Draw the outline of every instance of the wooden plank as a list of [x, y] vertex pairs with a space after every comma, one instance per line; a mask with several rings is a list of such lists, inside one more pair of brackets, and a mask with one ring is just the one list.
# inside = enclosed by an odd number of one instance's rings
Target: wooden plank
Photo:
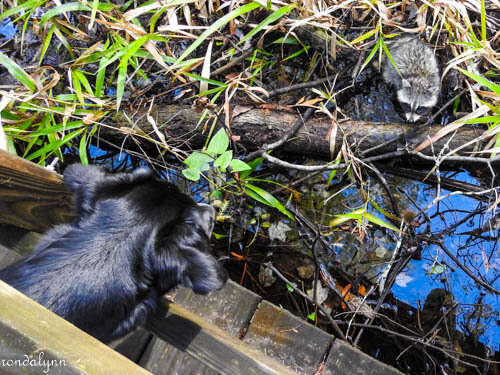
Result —
[[175, 302], [181, 306], [201, 317], [233, 336], [238, 338], [243, 336], [243, 331], [248, 325], [261, 299], [263, 298], [243, 287], [231, 280], [229, 280], [221, 290], [212, 292], [204, 296], [195, 294], [190, 288], [180, 287], [175, 296]]
[[30, 230], [41, 232], [46, 230], [56, 224], [69, 221], [71, 217], [71, 197], [64, 185], [60, 176], [54, 172], [49, 171], [33, 163], [1, 150], [0, 151], [0, 222], [7, 223]]
[[21, 255], [28, 255], [36, 244], [40, 238], [41, 234], [35, 232], [31, 232], [25, 229], [13, 226], [14, 225], [4, 224], [0, 223], [0, 244]]
[[57, 360], [57, 367], [53, 367], [54, 373], [63, 374], [78, 374], [107, 375], [112, 374], [145, 375], [150, 373], [66, 321], [8, 285], [0, 281], [0, 355], [0, 359], [5, 361], [0, 363], [0, 374], [8, 371], [13, 374], [43, 373], [39, 366], [23, 365], [22, 361], [16, 365], [13, 361], [17, 359], [24, 360], [27, 356], [35, 361], [39, 359], [40, 355], [47, 360]]
[[295, 373], [278, 362], [268, 357], [258, 350], [231, 336], [216, 326], [209, 323], [195, 314], [176, 304], [168, 304], [168, 314], [164, 317], [156, 317], [149, 322], [148, 327], [160, 338], [168, 342], [177, 348], [195, 357], [216, 371], [224, 375], [272, 375], [295, 375]]
[[153, 337], [151, 333], [145, 329], [141, 327], [139, 327], [131, 333], [120, 339], [110, 344], [109, 346], [116, 351], [136, 363], [138, 363], [146, 350]]
[[138, 364], [156, 375], [214, 375], [220, 374], [197, 359], [185, 352], [178, 349], [162, 340], [156, 337], [151, 341]]
[[303, 374], [313, 374], [325, 356], [332, 338], [332, 336], [285, 310], [277, 307], [267, 301], [263, 301], [260, 305], [252, 320], [247, 332], [243, 340], [251, 346], [258, 348], [271, 357], [276, 359], [293, 369], [298, 373]]
[[359, 350], [340, 340], [335, 340], [330, 351], [326, 364], [325, 369], [322, 375], [404, 375], [400, 371], [373, 358]]
[[[221, 290], [212, 292], [205, 296], [196, 294], [191, 289], [184, 287], [179, 287], [175, 295], [175, 302], [179, 305], [190, 311], [233, 336], [237, 338], [241, 337], [244, 330], [248, 325], [262, 297], [229, 280]], [[139, 363], [145, 368], [157, 374], [169, 375], [173, 373], [180, 375], [202, 374], [213, 375], [218, 373], [199, 360], [176, 348], [165, 341], [155, 338], [149, 345]]]

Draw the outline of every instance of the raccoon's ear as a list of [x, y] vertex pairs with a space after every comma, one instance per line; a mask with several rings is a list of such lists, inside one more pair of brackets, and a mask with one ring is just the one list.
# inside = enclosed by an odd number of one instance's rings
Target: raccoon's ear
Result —
[[410, 82], [408, 80], [404, 79], [402, 81], [402, 87], [405, 88], [410, 88], [411, 86]]

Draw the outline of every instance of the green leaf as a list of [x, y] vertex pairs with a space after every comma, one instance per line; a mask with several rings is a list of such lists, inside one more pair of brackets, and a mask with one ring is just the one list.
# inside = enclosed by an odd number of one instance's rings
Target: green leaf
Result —
[[287, 283], [286, 284], [286, 288], [287, 288], [289, 292], [293, 292], [294, 290], [294, 288], [290, 285]]
[[237, 159], [234, 159], [230, 161], [231, 172], [238, 172], [250, 170], [252, 169], [250, 166], [241, 160]]
[[315, 322], [316, 318], [316, 316], [315, 312], [313, 312], [307, 316], [308, 319], [314, 322]]
[[385, 228], [393, 230], [397, 232], [400, 232], [400, 230], [394, 226], [377, 217], [372, 214], [368, 212], [365, 212], [362, 217], [370, 222]]
[[[267, 205], [277, 209], [292, 220], [295, 220], [293, 214], [286, 209], [282, 203], [277, 200], [274, 196], [265, 190], [259, 187], [247, 183], [245, 186], [245, 193], [260, 202]], [[249, 192], [255, 193], [250, 195]], [[258, 199], [254, 198], [258, 195]]]
[[44, 3], [44, 1], [33, 0], [29, 0], [17, 6], [9, 9], [6, 7], [4, 8], [2, 13], [0, 13], [0, 20], [2, 20], [15, 14], [20, 13], [24, 10], [36, 8]]
[[81, 164], [86, 165], [88, 165], [87, 145], [87, 129], [82, 136], [80, 140], [79, 150], [79, 154], [81, 162]]
[[84, 129], [83, 128], [68, 134], [63, 138], [50, 143], [26, 157], [27, 160], [32, 160], [38, 157], [43, 156], [44, 159], [52, 153], [58, 151], [63, 145], [82, 133]]
[[[77, 11], [90, 11], [91, 8], [81, 3], [77, 2], [72, 2], [70, 3], [66, 3], [60, 6], [53, 7], [44, 14], [41, 19], [40, 24], [40, 28], [49, 20], [54, 17], [66, 12]], [[112, 6], [109, 4], [99, 4], [98, 7], [99, 10], [108, 11], [112, 9]]]
[[220, 18], [215, 22], [206, 30], [185, 50], [172, 67], [173, 68], [177, 68], [182, 61], [188, 56], [201, 44], [212, 34], [220, 28], [225, 25], [233, 19], [241, 15], [260, 7], [260, 4], [255, 2], [251, 2], [240, 7]]
[[365, 33], [354, 39], [351, 43], [351, 44], [355, 44], [360, 42], [374, 35], [375, 34], [379, 31], [379, 27], [376, 28], [371, 30]]
[[296, 4], [292, 4], [283, 7], [275, 11], [267, 17], [254, 28], [246, 35], [239, 41], [237, 45], [239, 45], [249, 39], [262, 30], [271, 23], [277, 20], [289, 12], [296, 7]]
[[32, 91], [36, 91], [36, 85], [34, 80], [20, 67], [13, 61], [8, 58], [7, 56], [0, 52], [0, 64], [4, 66], [8, 70], [10, 74], [14, 77], [30, 90]]
[[182, 172], [185, 177], [186, 178], [192, 181], [199, 181], [200, 177], [200, 170], [195, 168], [187, 168], [189, 169], [184, 169]]
[[184, 164], [188, 165], [189, 168], [196, 169], [199, 171], [205, 171], [210, 169], [209, 162], [213, 161], [213, 159], [210, 155], [203, 153], [197, 152], [193, 152], [188, 158], [184, 160]]
[[49, 29], [49, 30], [46, 37], [43, 39], [44, 41], [42, 48], [42, 50], [40, 54], [39, 65], [41, 65], [42, 61], [49, 46], [52, 39], [52, 37], [55, 27], [55, 25], [52, 25]]
[[380, 42], [381, 38], [379, 38], [379, 39], [375, 45], [374, 46], [369, 55], [361, 67], [358, 74], [360, 74], [364, 69], [370, 62], [373, 58], [375, 54], [378, 50], [380, 47]]
[[285, 62], [286, 61], [294, 58], [302, 54], [303, 53], [308, 51], [311, 47], [309, 46], [305, 46], [305, 47], [298, 51], [288, 56], [282, 60], [281, 61], [281, 62]]
[[470, 72], [467, 71], [458, 67], [455, 68], [457, 69], [465, 75], [473, 79], [482, 85], [488, 88], [497, 94], [500, 95], [500, 85], [490, 81], [483, 77], [474, 73]]
[[361, 208], [352, 212], [344, 214], [335, 215], [335, 219], [331, 220], [328, 225], [329, 226], [333, 227], [341, 224], [350, 220], [354, 219], [356, 220], [362, 217], [363, 213], [365, 212], [365, 208]]
[[208, 145], [206, 152], [211, 155], [219, 155], [225, 152], [227, 149], [229, 145], [229, 138], [226, 133], [224, 128], [220, 128], [218, 132], [213, 136]]
[[240, 178], [242, 179], [246, 179], [252, 172], [256, 170], [257, 167], [263, 162], [264, 158], [263, 157], [259, 157], [255, 159], [254, 159], [247, 164], [251, 167], [251, 170], [242, 171], [241, 175], [240, 173]]
[[225, 152], [215, 160], [214, 165], [214, 167], [220, 168], [221, 172], [226, 172], [226, 170], [230, 163], [232, 158], [232, 150], [229, 150]]

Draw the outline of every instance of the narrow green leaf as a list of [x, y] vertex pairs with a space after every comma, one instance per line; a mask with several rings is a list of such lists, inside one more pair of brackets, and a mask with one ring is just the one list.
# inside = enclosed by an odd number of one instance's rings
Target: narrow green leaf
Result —
[[360, 74], [364, 69], [370, 62], [373, 58], [376, 53], [380, 47], [380, 38], [374, 46], [369, 55], [361, 67], [359, 71]]
[[10, 74], [14, 77], [30, 90], [32, 91], [36, 91], [36, 85], [34, 80], [20, 67], [13, 61], [8, 58], [7, 56], [0, 52], [0, 64], [4, 66], [8, 70]]
[[196, 74], [190, 73], [188, 72], [184, 72], [183, 74], [196, 80], [209, 83], [220, 87], [226, 87], [229, 85], [227, 84], [222, 82], [207, 78], [202, 77]]
[[44, 159], [52, 153], [57, 152], [64, 144], [68, 142], [75, 137], [81, 134], [85, 130], [82, 128], [72, 133], [68, 134], [63, 138], [50, 143], [26, 157], [27, 160], [32, 160], [43, 155]]
[[500, 95], [500, 85], [490, 81], [487, 79], [481, 76], [458, 67], [455, 68], [457, 69], [465, 75], [475, 80], [475, 81], [488, 88], [497, 94]]
[[91, 12], [90, 22], [89, 23], [88, 30], [91, 30], [95, 21], [97, 11], [100, 4], [99, 0], [93, 0]]
[[369, 38], [375, 34], [379, 31], [379, 27], [376, 28], [371, 30], [365, 33], [354, 39], [351, 43], [351, 44], [355, 44], [360, 42]]
[[260, 7], [260, 4], [255, 2], [251, 2], [240, 7], [220, 18], [215, 22], [196, 39], [182, 54], [176, 61], [172, 68], [178, 68], [180, 63], [188, 56], [213, 33], [233, 19], [241, 15]]
[[87, 146], [87, 139], [88, 141], [87, 132], [87, 128], [81, 137], [79, 147], [79, 153], [81, 164], [86, 165], [88, 165]]
[[397, 232], [400, 232], [400, 230], [394, 226], [377, 217], [372, 214], [368, 212], [363, 213], [363, 218], [374, 224], [393, 230]]
[[481, 0], [481, 31], [482, 39], [485, 43], [487, 40], [487, 34], [486, 17], [485, 0]]
[[[281, 202], [280, 202], [271, 194], [265, 190], [259, 187], [247, 183], [245, 186], [245, 193], [250, 196], [254, 198], [256, 194], [260, 199], [255, 199], [260, 202], [277, 209], [292, 220], [295, 220], [293, 214], [288, 211]], [[249, 191], [253, 192], [254, 194], [249, 194]]]
[[309, 46], [305, 46], [305, 47], [298, 51], [290, 55], [282, 60], [281, 61], [281, 62], [285, 62], [286, 61], [294, 58], [302, 54], [303, 53], [308, 51], [311, 47]]
[[75, 71], [71, 71], [73, 89], [79, 101], [82, 106], [84, 105], [84, 101], [83, 96], [81, 90], [81, 85], [79, 80], [77, 74], [75, 74]]
[[291, 4], [278, 9], [267, 17], [262, 21], [246, 35], [239, 41], [237, 45], [239, 45], [243, 43], [265, 28], [267, 26], [289, 12], [296, 7], [296, 4]]
[[2, 20], [15, 14], [20, 13], [24, 10], [35, 8], [43, 4], [46, 1], [33, 0], [29, 0], [15, 7], [8, 9], [8, 7], [4, 8], [2, 13], [0, 13], [0, 20]]
[[49, 30], [46, 37], [44, 38], [44, 42], [42, 48], [41, 55], [40, 53], [39, 65], [41, 65], [46, 52], [49, 46], [52, 39], [53, 34], [55, 26], [53, 24], [49, 29]]
[[[81, 3], [77, 2], [72, 2], [70, 3], [66, 3], [59, 6], [54, 7], [47, 11], [42, 17], [40, 23], [40, 28], [48, 21], [52, 18], [66, 12], [79, 11], [90, 11], [91, 8]], [[108, 11], [112, 9], [112, 5], [108, 4], [99, 4], [98, 7], [99, 10]]]

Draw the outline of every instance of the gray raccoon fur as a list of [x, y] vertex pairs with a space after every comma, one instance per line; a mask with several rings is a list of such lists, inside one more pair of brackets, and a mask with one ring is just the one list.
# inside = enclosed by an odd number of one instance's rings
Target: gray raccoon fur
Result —
[[390, 52], [398, 71], [397, 72], [389, 58], [385, 59], [383, 71], [383, 77], [385, 82], [392, 85], [396, 90], [397, 98], [405, 114], [407, 122], [416, 122], [422, 115], [427, 114], [434, 105], [436, 105], [440, 91], [440, 78], [438, 62], [431, 48], [418, 39], [412, 36], [404, 36], [387, 45]]

